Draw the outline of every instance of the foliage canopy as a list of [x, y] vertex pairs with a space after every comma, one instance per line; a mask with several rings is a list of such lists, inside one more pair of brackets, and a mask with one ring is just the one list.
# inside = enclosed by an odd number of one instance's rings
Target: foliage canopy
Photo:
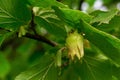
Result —
[[[0, 80], [14, 80], [12, 79], [19, 80], [120, 80], [120, 21], [120, 11], [115, 7], [119, 0], [103, 0], [103, 4], [107, 9], [107, 11], [95, 10], [93, 6], [96, 0], [38, 0], [0, 0]], [[86, 2], [89, 6], [85, 13], [83, 12], [81, 7]]]

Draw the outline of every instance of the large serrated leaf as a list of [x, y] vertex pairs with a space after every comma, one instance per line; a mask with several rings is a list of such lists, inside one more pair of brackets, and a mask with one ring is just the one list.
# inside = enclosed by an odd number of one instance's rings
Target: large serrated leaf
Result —
[[31, 13], [29, 9], [28, 9], [24, 0], [0, 0], [0, 27], [5, 28], [10, 30], [14, 30], [18, 29], [21, 25], [24, 25], [28, 23], [29, 22], [31, 17]]
[[55, 11], [56, 15], [58, 15], [58, 17], [70, 25], [72, 25], [72, 27], [75, 23], [79, 23], [80, 19], [87, 21], [85, 22], [90, 22], [90, 21], [92, 17], [78, 10], [75, 10], [64, 8], [53, 7], [53, 8]]
[[57, 69], [55, 67], [54, 62], [50, 56], [52, 55], [46, 55], [44, 56], [40, 59], [40, 60], [39, 64], [34, 66], [28, 70], [24, 72], [17, 76], [15, 80], [57, 80]]
[[85, 33], [85, 37], [92, 43], [102, 51], [108, 58], [112, 60], [115, 64], [120, 65], [120, 39], [116, 38], [116, 37], [104, 32], [97, 29], [93, 27], [89, 24], [84, 21], [78, 26], [80, 26], [81, 27], [81, 24], [83, 25], [82, 28], [81, 28], [83, 32]]
[[90, 14], [93, 16], [94, 16], [92, 20], [89, 22], [92, 23], [99, 22], [100, 24], [103, 23], [109, 23], [110, 20], [116, 15], [118, 15], [116, 14], [120, 11], [117, 9], [113, 9], [115, 10], [107, 11], [98, 11], [100, 10], [95, 11], [92, 13]]
[[80, 80], [112, 80], [112, 72], [111, 65], [110, 61], [109, 61], [106, 59], [99, 58], [94, 56], [94, 57], [90, 55], [88, 55], [86, 54], [82, 62], [78, 62], [73, 65], [76, 72], [80, 77]]
[[68, 68], [64, 69], [62, 72], [62, 74], [59, 78], [59, 80], [81, 80], [79, 75], [75, 72], [73, 65], [69, 65]]
[[36, 14], [35, 21], [39, 27], [42, 27], [46, 29], [48, 33], [50, 33], [58, 37], [58, 36], [61, 37], [65, 37], [66, 35], [65, 27], [64, 22], [59, 19], [55, 14], [54, 10], [50, 9], [40, 9], [38, 12], [38, 14]]
[[114, 30], [118, 30], [120, 27], [120, 21], [119, 23], [120, 19], [120, 16], [118, 15], [117, 15], [113, 18], [112, 19], [109, 23], [109, 24], [104, 23], [100, 25], [95, 25], [95, 27], [103, 31], [110, 32], [108, 31]]
[[[55, 21], [50, 22], [51, 20], [55, 20], [52, 17], [50, 21], [50, 18], [48, 19], [49, 21], [46, 20], [47, 20], [41, 17], [37, 16], [35, 17], [35, 21], [39, 26], [44, 27], [49, 33], [52, 33], [53, 35], [55, 35], [55, 36], [60, 36], [62, 37], [66, 35], [66, 33], [64, 28], [64, 26], [60, 26], [60, 25], [58, 25], [55, 23]], [[57, 20], [56, 21], [57, 21]]]

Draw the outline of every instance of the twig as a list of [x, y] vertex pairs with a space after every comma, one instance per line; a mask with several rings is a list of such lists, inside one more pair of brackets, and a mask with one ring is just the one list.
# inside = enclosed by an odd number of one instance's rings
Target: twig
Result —
[[[34, 22], [34, 14], [32, 10], [32, 18], [30, 24], [31, 28], [30, 26], [31, 30], [33, 30], [34, 34], [27, 33], [22, 37], [25, 37], [39, 41], [41, 41], [50, 45], [54, 47], [58, 45], [57, 43], [46, 38], [44, 36], [38, 35], [35, 29], [36, 24]], [[12, 32], [9, 30], [7, 30], [3, 28], [0, 28], [1, 30], [5, 30], [9, 32]], [[17, 36], [19, 32], [16, 32]]]
[[[35, 35], [29, 33], [25, 33], [27, 34], [22, 37], [25, 37], [30, 38], [35, 40], [43, 42], [48, 44], [54, 47], [58, 45], [59, 44], [55, 42], [48, 39], [43, 36], [35, 34]], [[3, 28], [0, 28], [0, 30], [4, 30], [10, 32], [12, 31], [8, 30], [7, 30]], [[16, 35], [18, 35], [18, 32], [16, 32]], [[13, 38], [13, 40], [14, 40], [14, 39]]]
[[39, 41], [41, 41], [50, 45], [54, 47], [58, 45], [56, 42], [49, 40], [43, 36], [39, 35], [34, 35], [29, 33], [25, 33], [27, 34], [23, 37], [25, 37]]
[[33, 39], [44, 42], [54, 47], [58, 45], [57, 43], [50, 40], [49, 40], [43, 36], [37, 34], [36, 30], [35, 29], [36, 25], [34, 21], [34, 16], [35, 18], [33, 10], [32, 9], [31, 7], [32, 18], [30, 24], [31, 27], [30, 27], [33, 31], [35, 35], [28, 33], [26, 33], [25, 37]]

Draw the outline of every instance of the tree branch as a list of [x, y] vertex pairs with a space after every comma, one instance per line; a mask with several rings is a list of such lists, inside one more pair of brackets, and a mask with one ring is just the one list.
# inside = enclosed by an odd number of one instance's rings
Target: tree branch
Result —
[[43, 36], [39, 35], [34, 35], [29, 33], [25, 33], [27, 34], [23, 37], [25, 37], [39, 41], [41, 41], [50, 45], [54, 47], [58, 45], [56, 42], [49, 40]]
[[37, 40], [37, 41], [41, 41], [50, 45], [54, 47], [58, 45], [57, 43], [50, 40], [49, 40], [43, 36], [37, 34], [36, 30], [35, 29], [36, 25], [34, 21], [34, 13], [31, 7], [32, 18], [30, 24], [32, 31], [33, 29], [34, 35], [29, 33], [26, 33], [25, 37]]
[[[32, 18], [30, 24], [31, 31], [32, 29], [34, 33], [35, 34], [27, 33], [24, 35], [22, 36], [25, 37], [39, 41], [46, 43], [54, 47], [58, 45], [57, 43], [48, 39], [43, 36], [37, 34], [35, 28], [36, 25], [34, 21], [34, 15], [33, 11], [31, 11], [32, 13]], [[7, 30], [3, 28], [0, 28], [1, 30], [5, 30], [9, 32], [12, 32], [9, 30]], [[20, 32], [16, 32], [17, 36], [19, 33]]]
[[[59, 44], [55, 42], [48, 39], [43, 36], [36, 34], [34, 35], [29, 33], [25, 33], [27, 34], [22, 37], [25, 37], [39, 41], [46, 43], [54, 47], [58, 45]], [[0, 30], [4, 30], [10, 32], [12, 31], [8, 30], [7, 30], [3, 28], [0, 28]], [[16, 35], [18, 35], [18, 32], [16, 32]], [[13, 38], [13, 40], [14, 40], [14, 39]]]

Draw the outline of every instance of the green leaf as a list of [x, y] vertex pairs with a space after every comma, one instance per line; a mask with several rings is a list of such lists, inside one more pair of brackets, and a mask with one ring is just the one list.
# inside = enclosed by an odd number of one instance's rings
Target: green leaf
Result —
[[[39, 10], [37, 15], [36, 13], [35, 21], [39, 27], [42, 27], [46, 29], [48, 33], [50, 33], [58, 37], [58, 36], [61, 37], [65, 37], [66, 35], [65, 26], [63, 22], [63, 21], [60, 20], [55, 14], [54, 10], [50, 9], [40, 9], [40, 12]], [[43, 21], [45, 22], [42, 22]]]
[[116, 67], [114, 64], [112, 67], [112, 72], [113, 76], [117, 78], [117, 80], [120, 80], [120, 67]]
[[33, 6], [46, 7], [44, 8], [51, 7], [55, 2], [55, 0], [29, 0], [29, 1]]
[[63, 72], [59, 78], [59, 80], [80, 80], [80, 76], [76, 73], [73, 66], [71, 65], [68, 66], [68, 67], [63, 70]]
[[90, 22], [90, 21], [92, 17], [78, 10], [75, 10], [64, 8], [53, 7], [54, 11], [55, 9], [56, 16], [57, 14], [59, 18], [64, 21], [70, 25], [72, 25], [72, 27], [75, 23], [79, 23], [80, 19], [87, 21], [85, 22]]
[[73, 65], [76, 72], [80, 77], [80, 80], [112, 80], [112, 73], [111, 70], [112, 72], [110, 61], [109, 61], [106, 59], [99, 58], [96, 56], [97, 57], [93, 56], [95, 57], [86, 54], [82, 61], [83, 62], [78, 62], [74, 64]]
[[[35, 18], [35, 22], [41, 27], [43, 27], [50, 33], [56, 36], [57, 36], [62, 37], [66, 35], [66, 33], [64, 27], [65, 26], [60, 26], [57, 24], [53, 22], [51, 22], [41, 17], [37, 16]], [[52, 17], [51, 19], [53, 20]], [[61, 35], [62, 35], [63, 36], [61, 36]]]
[[66, 7], [67, 7], [67, 6], [61, 3], [56, 1], [57, 0], [29, 0], [30, 3], [34, 6], [40, 7], [43, 8], [51, 8], [49, 7], [53, 6]]
[[5, 30], [0, 30], [0, 46], [1, 46], [3, 42], [12, 32], [9, 32]]
[[5, 28], [11, 30], [16, 30], [17, 29], [22, 25], [28, 24], [29, 20], [30, 22], [31, 17], [31, 13], [29, 9], [28, 9], [24, 0], [0, 0], [0, 27]]
[[72, 8], [72, 4], [73, 0], [61, 0], [62, 3], [69, 6], [71, 8]]
[[96, 0], [84, 0], [91, 6], [93, 6]]
[[103, 0], [103, 3], [105, 4], [109, 4], [113, 1], [111, 0]]
[[116, 4], [120, 1], [118, 0], [103, 0], [103, 4], [108, 7], [111, 8], [115, 6], [116, 6]]
[[93, 16], [94, 16], [92, 20], [89, 22], [92, 23], [99, 22], [99, 24], [104, 23], [109, 23], [110, 20], [116, 15], [118, 15], [116, 14], [120, 11], [117, 9], [113, 9], [115, 10], [107, 11], [98, 11], [100, 10], [95, 11], [92, 13], [90, 14]]
[[[110, 59], [116, 64], [120, 65], [120, 57], [119, 59], [120, 55], [120, 40], [114, 36], [113, 36], [109, 34], [99, 30], [93, 27], [84, 21], [78, 26], [80, 26], [83, 32], [84, 34], [85, 32], [85, 37], [92, 43], [97, 47]], [[81, 25], [81, 24], [83, 24], [82, 28]]]
[[114, 30], [118, 30], [120, 25], [120, 21], [119, 23], [120, 19], [120, 16], [118, 15], [117, 15], [113, 18], [112, 19], [109, 23], [110, 24], [103, 23], [100, 25], [96, 25], [95, 27], [103, 31], [110, 32], [108, 31]]
[[114, 76], [112, 76], [112, 80], [117, 80], [119, 79]]
[[0, 36], [0, 47], [5, 38], [5, 36]]
[[24, 72], [17, 76], [15, 80], [57, 80], [57, 69], [56, 69], [53, 61], [50, 55], [44, 55], [46, 56], [42, 56], [42, 58], [40, 60], [39, 64], [34, 66], [28, 70]]
[[0, 52], [0, 79], [5, 78], [7, 74], [8, 74], [10, 70], [10, 66], [7, 60], [4, 55]]

